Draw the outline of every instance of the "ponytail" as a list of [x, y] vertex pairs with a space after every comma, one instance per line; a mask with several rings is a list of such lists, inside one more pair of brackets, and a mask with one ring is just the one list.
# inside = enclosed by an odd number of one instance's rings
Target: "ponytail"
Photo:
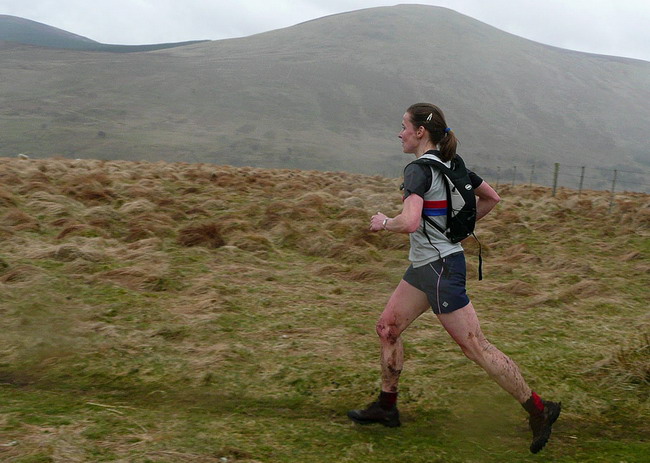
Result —
[[445, 132], [446, 132], [442, 139], [438, 143], [440, 147], [441, 159], [446, 162], [452, 160], [456, 155], [458, 141], [454, 133], [450, 128], [446, 128]]
[[456, 155], [457, 146], [459, 142], [454, 133], [447, 125], [444, 114], [441, 109], [432, 104], [426, 103], [419, 103], [411, 106], [407, 111], [411, 118], [411, 121], [415, 127], [423, 126], [429, 134], [431, 142], [435, 145], [440, 146], [441, 159], [446, 162], [452, 160]]

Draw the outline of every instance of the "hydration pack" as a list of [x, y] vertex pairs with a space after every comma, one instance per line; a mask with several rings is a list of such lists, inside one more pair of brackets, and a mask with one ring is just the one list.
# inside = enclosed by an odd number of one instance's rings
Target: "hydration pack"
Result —
[[437, 160], [422, 157], [410, 163], [430, 166], [439, 171], [443, 176], [447, 200], [447, 206], [445, 228], [441, 226], [430, 218], [423, 209], [422, 216], [424, 220], [424, 232], [433, 247], [426, 231], [426, 224], [433, 226], [449, 239], [453, 243], [458, 243], [473, 234], [479, 245], [479, 280], [482, 280], [482, 259], [480, 243], [474, 234], [477, 213], [476, 206], [476, 199], [468, 171], [462, 158], [457, 155], [452, 159], [449, 167]]

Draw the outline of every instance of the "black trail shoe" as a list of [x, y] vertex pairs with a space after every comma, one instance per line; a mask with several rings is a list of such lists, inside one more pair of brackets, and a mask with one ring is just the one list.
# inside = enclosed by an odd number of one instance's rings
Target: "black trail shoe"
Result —
[[551, 427], [560, 415], [561, 407], [561, 403], [559, 403], [548, 401], [542, 401], [544, 405], [544, 409], [542, 413], [537, 415], [531, 415], [529, 418], [529, 424], [533, 434], [533, 439], [529, 450], [534, 454], [539, 452], [545, 446], [549, 439], [551, 434]]
[[366, 425], [366, 424], [379, 423], [388, 427], [397, 427], [401, 425], [399, 417], [399, 412], [396, 406], [388, 410], [383, 409], [379, 404], [379, 402], [372, 402], [366, 409], [360, 410], [352, 410], [348, 411], [347, 416], [353, 421], [359, 424]]

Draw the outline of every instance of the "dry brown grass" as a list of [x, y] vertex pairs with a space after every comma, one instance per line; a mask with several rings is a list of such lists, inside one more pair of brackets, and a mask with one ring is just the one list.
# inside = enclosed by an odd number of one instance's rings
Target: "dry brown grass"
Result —
[[[26, 231], [51, 230], [60, 242], [75, 236], [97, 236], [129, 243], [152, 238], [173, 238], [185, 246], [205, 246], [213, 249], [227, 244], [248, 251], [266, 251], [285, 248], [297, 249], [310, 256], [327, 256], [355, 262], [369, 257], [369, 253], [408, 248], [406, 237], [388, 234], [372, 234], [367, 231], [368, 216], [377, 210], [393, 215], [400, 209], [397, 181], [351, 174], [225, 167], [202, 164], [133, 163], [118, 161], [79, 161], [52, 159], [21, 162], [3, 161], [0, 172], [4, 186], [0, 191], [0, 225], [5, 235]], [[648, 196], [639, 194], [620, 195], [610, 215], [607, 194], [584, 192], [579, 198], [562, 189], [556, 198], [549, 197], [547, 188], [506, 187], [501, 192], [505, 199], [498, 213], [488, 216], [478, 228], [485, 257], [498, 252], [497, 263], [515, 266], [540, 264], [541, 256], [526, 243], [507, 246], [511, 233], [545, 232], [549, 241], [579, 240], [571, 226], [572, 217], [577, 216], [594, 224], [604, 220], [614, 224], [606, 231], [610, 238], [647, 228], [650, 220]], [[545, 256], [554, 270], [575, 264], [564, 257]], [[479, 248], [472, 239], [464, 243], [469, 254], [476, 254]], [[174, 182], [171, 188], [164, 182]]]
[[221, 233], [221, 228], [219, 224], [214, 222], [188, 226], [179, 230], [178, 242], [184, 246], [205, 246], [211, 248], [217, 248], [225, 245], [226, 243]]
[[163, 261], [159, 262], [149, 260], [146, 262], [100, 273], [96, 277], [97, 281], [111, 282], [132, 290], [145, 291], [155, 291], [164, 290], [163, 284], [168, 268], [168, 264]]
[[[401, 206], [396, 181], [350, 174], [284, 170], [269, 170], [205, 165], [52, 159], [21, 162], [4, 160], [0, 166], [3, 187], [0, 191], [0, 232], [6, 236], [26, 232], [44, 232], [62, 243], [74, 237], [95, 237], [129, 243], [152, 239], [174, 239], [183, 246], [202, 246], [212, 249], [227, 245], [249, 252], [275, 252], [285, 249], [297, 250], [308, 256], [322, 256], [357, 264], [372, 259], [385, 250], [407, 250], [408, 242], [405, 236], [368, 233], [368, 217], [377, 210], [394, 215]], [[584, 192], [579, 198], [562, 189], [554, 199], [548, 195], [548, 189], [504, 186], [501, 192], [504, 200], [498, 212], [487, 217], [480, 225], [478, 234], [484, 255], [492, 265], [513, 270], [534, 265], [556, 272], [576, 265], [575, 259], [552, 253], [540, 256], [535, 243], [510, 244], [512, 233], [545, 233], [549, 242], [568, 241], [580, 245], [580, 236], [575, 234], [571, 218], [578, 217], [587, 224], [610, 223], [603, 233], [607, 241], [648, 227], [650, 220], [650, 204], [645, 194], [620, 194], [610, 214], [608, 195], [597, 192]], [[646, 254], [637, 251], [621, 256], [626, 261], [635, 261], [639, 270], [647, 268]], [[518, 295], [538, 293], [524, 284], [513, 284], [508, 290]], [[469, 255], [478, 254], [478, 244], [467, 239], [464, 245]]]
[[15, 206], [16, 204], [16, 200], [15, 196], [5, 189], [1, 187], [0, 188], [0, 204], [4, 206]]
[[646, 386], [641, 389], [643, 396], [643, 400], [650, 398], [650, 333], [644, 333], [616, 350], [609, 358], [597, 365], [596, 371], [603, 379], [604, 387], [621, 387], [627, 390], [629, 385], [637, 385]]
[[[273, 435], [277, 410], [291, 410], [292, 404], [276, 406], [276, 402], [299, 395], [301, 414], [320, 417], [375, 390], [376, 356], [373, 322], [407, 264], [408, 236], [368, 232], [369, 217], [379, 210], [393, 216], [402, 206], [396, 180], [352, 174], [143, 162], [0, 159], [0, 298], [0, 312], [6, 325], [3, 365], [24, 364], [29, 374], [0, 376], [0, 383], [81, 386], [88, 395], [96, 387], [109, 396], [119, 384], [127, 391], [145, 391], [143, 401], [206, 400], [210, 434], [236, 440], [251, 433], [240, 448], [255, 448], [259, 430], [266, 434], [270, 446], [280, 445]], [[625, 402], [628, 417], [636, 405], [617, 392], [602, 401], [581, 390], [585, 379], [640, 394], [647, 389], [647, 341], [629, 340], [630, 331], [647, 331], [649, 320], [640, 314], [647, 298], [649, 259], [648, 195], [619, 194], [610, 213], [607, 192], [585, 192], [579, 199], [564, 190], [554, 199], [546, 188], [508, 187], [499, 192], [505, 200], [479, 224], [477, 232], [485, 259], [485, 281], [476, 283], [476, 241], [465, 241], [471, 294], [491, 339], [513, 350], [521, 364], [542, 368], [538, 358], [548, 359], [548, 370], [530, 375], [544, 378], [543, 386], [572, 399], [567, 427], [598, 421], [609, 400]], [[404, 400], [408, 411], [431, 408], [431, 394], [443, 404], [464, 402], [465, 395], [456, 395], [440, 385], [450, 379], [468, 387], [479, 383], [447, 344], [448, 339], [422, 318], [408, 333], [410, 374]], [[105, 438], [98, 432], [97, 445], [125, 462], [132, 456], [159, 461], [254, 461], [255, 454], [225, 444], [200, 453], [183, 448], [173, 452], [161, 445], [169, 436], [183, 434], [188, 412], [205, 406], [200, 402], [167, 414], [171, 424], [159, 423], [158, 409], [144, 426], [120, 422], [121, 430]], [[38, 453], [45, 445], [59, 458], [89, 462], [82, 449], [91, 446], [98, 410], [118, 418], [126, 410], [97, 407], [69, 421], [75, 424], [10, 428], [23, 447], [9, 451]], [[225, 391], [234, 398], [224, 414], [198, 391]], [[240, 399], [270, 422], [239, 413]], [[447, 417], [458, 411], [451, 405], [440, 405]], [[283, 424], [301, 423], [288, 412]], [[235, 420], [250, 428], [227, 429]], [[345, 426], [332, 418], [337, 428]]]

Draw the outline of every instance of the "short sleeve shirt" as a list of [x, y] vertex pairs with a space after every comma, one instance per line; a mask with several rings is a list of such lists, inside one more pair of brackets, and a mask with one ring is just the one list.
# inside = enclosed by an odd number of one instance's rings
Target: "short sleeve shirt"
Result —
[[[445, 235], [432, 226], [426, 227], [422, 218], [420, 226], [415, 232], [410, 234], [410, 246], [409, 259], [416, 268], [451, 254], [462, 250], [460, 243], [451, 243]], [[446, 192], [441, 175], [438, 171], [433, 171], [431, 166], [411, 164], [406, 167], [404, 174], [404, 199], [414, 193], [427, 201], [443, 200], [446, 196]], [[481, 177], [470, 171], [469, 175], [473, 188], [480, 186], [483, 181]], [[439, 225], [444, 227], [445, 217], [432, 217]], [[428, 154], [424, 156], [439, 158], [434, 154]]]
[[[432, 182], [432, 169], [425, 165], [415, 164], [409, 164], [404, 173], [404, 194], [403, 198], [405, 199], [412, 194], [416, 194], [423, 198], [430, 187]], [[475, 173], [468, 170], [470, 180], [473, 188], [475, 189], [483, 183], [483, 179]]]

